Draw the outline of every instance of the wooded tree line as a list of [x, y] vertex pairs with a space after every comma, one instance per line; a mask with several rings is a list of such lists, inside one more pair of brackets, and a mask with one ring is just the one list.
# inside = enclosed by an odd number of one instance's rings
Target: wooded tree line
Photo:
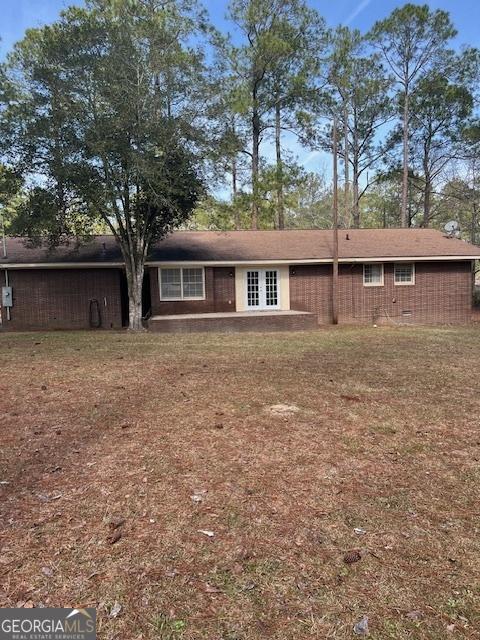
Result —
[[[447, 12], [409, 3], [373, 25], [367, 34], [344, 26], [330, 31], [319, 14], [301, 1], [233, 0], [229, 16], [244, 36], [240, 44], [224, 43], [225, 76], [224, 133], [226, 144], [217, 149], [231, 179], [231, 198], [228, 203], [211, 198], [194, 217], [197, 224], [224, 227], [262, 227], [331, 226], [331, 174], [310, 173], [285, 150], [284, 141], [297, 138], [306, 150], [332, 153], [331, 125], [334, 117], [338, 124], [338, 146], [343, 166], [341, 222], [345, 226], [426, 226], [443, 223], [452, 216], [459, 218], [473, 241], [477, 238], [478, 179], [477, 164], [480, 128], [476, 108], [478, 101], [479, 57], [477, 49], [465, 46], [458, 52], [451, 47], [456, 32]], [[275, 149], [273, 160], [259, 151], [262, 146]]]
[[[7, 230], [35, 238], [47, 237], [53, 243], [106, 230], [116, 235], [124, 256], [129, 287], [131, 328], [141, 328], [141, 292], [145, 259], [151, 242], [179, 226], [216, 229], [331, 227], [331, 180], [332, 120], [336, 118], [341, 166], [341, 223], [345, 226], [382, 226], [437, 225], [456, 217], [469, 238], [478, 241], [480, 121], [477, 116], [479, 56], [474, 47], [452, 48], [455, 31], [447, 12], [409, 3], [374, 25], [367, 34], [345, 27], [329, 30], [322, 16], [302, 0], [231, 0], [228, 9], [231, 34], [218, 32], [197, 0], [87, 0], [84, 7], [68, 7], [54, 24], [28, 30], [0, 68], [0, 207]], [[306, 171], [306, 157], [317, 155], [318, 171]]]

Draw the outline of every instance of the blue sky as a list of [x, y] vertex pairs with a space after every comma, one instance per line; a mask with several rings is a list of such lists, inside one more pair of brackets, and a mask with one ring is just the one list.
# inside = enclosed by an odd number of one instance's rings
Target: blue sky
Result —
[[[58, 0], [0, 0], [1, 13], [0, 24], [0, 56], [3, 57], [16, 40], [20, 40], [27, 27], [38, 26], [54, 20], [62, 9], [71, 4], [82, 4], [78, 1]], [[310, 4], [320, 12], [331, 26], [341, 23], [364, 30], [368, 29], [375, 20], [386, 16], [397, 6], [405, 3], [394, 0], [350, 0], [320, 1], [311, 0]], [[433, 8], [442, 8], [450, 12], [453, 20], [459, 32], [458, 42], [480, 46], [480, 2], [476, 0], [443, 0], [427, 2]], [[203, 2], [209, 11], [213, 21], [221, 28], [224, 24], [224, 18], [228, 0], [207, 0]]]
[[[4, 57], [16, 41], [20, 40], [28, 27], [35, 27], [55, 20], [61, 10], [72, 4], [82, 4], [81, 0], [0, 0], [1, 15], [0, 22], [0, 60]], [[385, 17], [397, 6], [402, 6], [404, 2], [393, 0], [310, 0], [310, 4], [324, 16], [328, 25], [346, 24], [366, 32], [376, 20]], [[428, 3], [432, 9], [440, 8], [449, 11], [452, 19], [459, 33], [456, 39], [457, 46], [464, 44], [480, 47], [480, 0], [433, 0]], [[307, 169], [326, 174], [330, 174], [329, 159], [323, 154], [303, 149], [292, 139], [288, 139], [283, 142]], [[224, 20], [229, 0], [203, 0], [213, 22], [222, 30], [229, 28]], [[263, 147], [267, 157], [273, 156], [273, 148], [268, 144]]]

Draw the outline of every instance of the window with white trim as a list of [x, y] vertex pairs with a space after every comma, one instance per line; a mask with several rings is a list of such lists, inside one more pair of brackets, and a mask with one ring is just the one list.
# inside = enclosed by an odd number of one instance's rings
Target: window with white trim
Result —
[[368, 264], [363, 264], [363, 282], [364, 286], [383, 286], [384, 282], [384, 274], [383, 263], [372, 263]]
[[394, 266], [394, 279], [395, 285], [413, 285], [415, 282], [415, 270], [414, 263], [396, 263]]
[[159, 269], [160, 291], [160, 300], [197, 300], [205, 298], [204, 267], [169, 267]]

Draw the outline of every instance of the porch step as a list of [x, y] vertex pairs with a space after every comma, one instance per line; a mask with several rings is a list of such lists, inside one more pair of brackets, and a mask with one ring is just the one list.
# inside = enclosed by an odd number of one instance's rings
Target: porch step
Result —
[[172, 333], [213, 332], [256, 332], [308, 330], [317, 328], [318, 324], [316, 315], [310, 312], [289, 310], [291, 311], [265, 311], [212, 313], [153, 316], [148, 320], [148, 329], [153, 332]]

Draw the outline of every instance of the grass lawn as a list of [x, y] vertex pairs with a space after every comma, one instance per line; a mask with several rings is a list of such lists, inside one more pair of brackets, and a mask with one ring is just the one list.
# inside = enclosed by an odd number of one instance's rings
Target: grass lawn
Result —
[[[371, 639], [480, 638], [480, 471], [479, 386], [480, 336], [478, 328], [341, 329], [303, 333], [214, 335], [131, 335], [123, 333], [0, 334], [0, 606], [97, 606], [99, 639], [158, 640], [346, 639], [354, 637], [352, 627], [364, 615], [368, 615]], [[295, 411], [274, 413], [271, 405], [294, 405]]]

